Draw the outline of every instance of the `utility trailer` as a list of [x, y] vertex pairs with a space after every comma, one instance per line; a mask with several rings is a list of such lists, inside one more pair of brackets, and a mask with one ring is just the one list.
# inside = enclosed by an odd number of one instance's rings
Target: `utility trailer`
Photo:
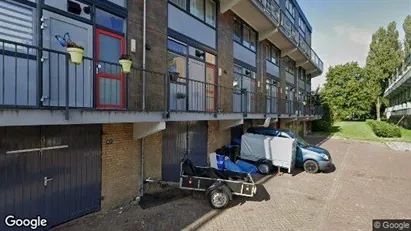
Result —
[[295, 139], [279, 137], [268, 136], [257, 134], [247, 133], [242, 135], [241, 142], [241, 147], [240, 154], [239, 158], [244, 160], [249, 161], [254, 163], [258, 169], [260, 173], [265, 174], [269, 174], [273, 166], [284, 168], [288, 169], [288, 172], [291, 173], [295, 166], [296, 155], [297, 151], [297, 143]]
[[219, 170], [214, 168], [194, 166], [190, 160], [186, 159], [181, 165], [180, 183], [179, 187], [185, 190], [204, 191], [212, 208], [221, 209], [227, 206], [232, 199], [233, 195], [249, 197], [253, 197], [257, 193], [257, 188], [250, 174], [235, 172], [227, 170]]

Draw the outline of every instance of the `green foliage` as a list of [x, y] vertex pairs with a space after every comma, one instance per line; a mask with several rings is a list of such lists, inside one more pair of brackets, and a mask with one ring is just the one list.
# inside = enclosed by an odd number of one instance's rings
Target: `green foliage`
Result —
[[398, 31], [397, 31], [395, 22], [390, 22], [387, 29], [380, 27], [372, 36], [372, 40], [366, 62], [365, 71], [366, 84], [364, 85], [367, 89], [374, 104], [375, 102], [377, 118], [380, 119], [380, 110], [381, 104], [387, 102], [381, 98], [388, 82], [388, 78], [392, 75], [401, 63], [403, 59], [403, 53]]
[[403, 25], [402, 24], [405, 34], [404, 46], [405, 54], [407, 54], [411, 53], [411, 15], [408, 15], [405, 19]]
[[367, 120], [366, 122], [371, 128], [376, 136], [380, 137], [389, 138], [401, 137], [401, 131], [399, 127], [395, 125], [391, 124], [388, 123], [383, 121]]
[[334, 120], [338, 120], [343, 119], [353, 114], [360, 116], [364, 116], [369, 113], [371, 105], [368, 89], [364, 87], [366, 84], [363, 70], [357, 62], [352, 62], [342, 65], [338, 65], [330, 67], [326, 75], [326, 82], [323, 89], [321, 91], [321, 95], [323, 102], [329, 105], [330, 111]]

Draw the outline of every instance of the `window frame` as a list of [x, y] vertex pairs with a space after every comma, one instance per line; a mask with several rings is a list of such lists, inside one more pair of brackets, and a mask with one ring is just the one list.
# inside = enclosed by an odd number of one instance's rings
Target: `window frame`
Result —
[[296, 9], [295, 5], [290, 1], [292, 0], [286, 0], [285, 7], [287, 10], [291, 15], [295, 20], [296, 14]]
[[[167, 37], [167, 55], [169, 54], [168, 53], [172, 53], [176, 55], [179, 55], [185, 58], [185, 77], [179, 77], [177, 81], [171, 81], [172, 83], [179, 84], [188, 85], [188, 82], [190, 82], [186, 80], [190, 78], [189, 73], [189, 59], [194, 59], [205, 64], [205, 67], [207, 67], [207, 65], [212, 66], [216, 69], [217, 67], [218, 54], [217, 53], [213, 53], [208, 51], [203, 48], [189, 42], [183, 41], [180, 40], [170, 36]], [[170, 48], [168, 44], [168, 41], [171, 41], [185, 47], [185, 52], [180, 52]], [[190, 52], [190, 48], [194, 49], [194, 53], [196, 49], [197, 50], [204, 52], [204, 57], [202, 58], [197, 57], [191, 53]], [[207, 61], [207, 56], [214, 58], [213, 62], [208, 60]], [[169, 71], [169, 67], [167, 62], [167, 74]], [[206, 72], [207, 68], [205, 68], [205, 76]], [[217, 81], [215, 84], [218, 84], [218, 78]], [[217, 76], [217, 72], [215, 72], [216, 77]], [[183, 78], [183, 81], [179, 80]]]
[[[218, 19], [217, 21], [218, 13], [218, 5], [216, 1], [217, 0], [202, 0], [203, 10], [202, 15], [203, 13], [202, 17], [199, 17], [191, 12], [191, 4], [193, 0], [185, 0], [185, 5], [183, 8], [182, 6], [177, 4], [172, 0], [168, 0], [167, 2], [178, 8], [186, 13], [195, 19], [210, 27], [214, 29], [217, 29]], [[214, 25], [210, 23], [207, 22], [207, 2], [213, 2], [214, 4], [214, 19], [215, 17]]]
[[[280, 60], [280, 56], [279, 49], [275, 46], [271, 44], [267, 44], [266, 46], [265, 44], [266, 55], [265, 59], [271, 63], [277, 66], [279, 66]], [[273, 60], [273, 52], [274, 50], [276, 54], [275, 57], [275, 63]], [[268, 51], [267, 53], [267, 49], [268, 47]]]
[[[257, 53], [258, 49], [258, 32], [240, 18], [239, 17], [235, 15], [233, 18], [234, 31], [233, 32], [233, 41], [238, 43], [240, 45], [253, 52], [253, 53]], [[245, 39], [244, 38], [244, 30], [247, 29], [248, 31], [248, 46], [244, 44]], [[237, 39], [235, 25], [237, 23], [238, 23], [240, 27], [240, 31], [239, 40]], [[249, 38], [253, 37], [251, 35], [255, 36], [254, 37], [254, 46], [250, 45], [253, 43], [249, 42], [252, 40]], [[254, 49], [251, 48], [253, 47]]]

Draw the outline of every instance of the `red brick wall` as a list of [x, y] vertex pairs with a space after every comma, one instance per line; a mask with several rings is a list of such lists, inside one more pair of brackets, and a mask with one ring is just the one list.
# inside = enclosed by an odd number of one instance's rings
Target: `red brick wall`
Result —
[[[139, 142], [133, 139], [133, 124], [103, 124], [102, 147], [102, 210], [106, 210], [126, 203], [138, 195], [139, 187], [138, 183], [140, 178], [140, 147]], [[107, 142], [112, 142], [112, 144], [107, 144]]]
[[[140, 188], [142, 184], [141, 177], [141, 139], [137, 140], [133, 138], [133, 124], [129, 123], [125, 124], [103, 124], [102, 147], [102, 210], [110, 209], [127, 203], [136, 197], [140, 195]], [[162, 142], [162, 131], [144, 138], [144, 178], [149, 177], [161, 179]], [[150, 187], [150, 193], [158, 190], [154, 185]], [[113, 143], [107, 145], [107, 141]]]
[[207, 154], [214, 152], [216, 149], [220, 148], [225, 145], [231, 143], [231, 130], [229, 129], [220, 130], [219, 127], [219, 122], [217, 121], [208, 121], [208, 148]]

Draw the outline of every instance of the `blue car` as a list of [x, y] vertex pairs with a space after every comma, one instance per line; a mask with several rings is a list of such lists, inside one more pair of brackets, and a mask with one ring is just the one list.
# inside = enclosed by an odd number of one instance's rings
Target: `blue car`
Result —
[[[247, 130], [247, 133], [259, 134], [269, 136], [289, 138], [296, 139], [297, 143], [296, 166], [302, 168], [309, 173], [316, 173], [319, 171], [325, 171], [333, 167], [331, 155], [327, 150], [317, 146], [310, 145], [299, 136], [291, 131], [286, 129], [277, 129], [262, 127], [252, 127]], [[241, 138], [234, 138], [232, 142], [237, 145], [241, 145]]]

